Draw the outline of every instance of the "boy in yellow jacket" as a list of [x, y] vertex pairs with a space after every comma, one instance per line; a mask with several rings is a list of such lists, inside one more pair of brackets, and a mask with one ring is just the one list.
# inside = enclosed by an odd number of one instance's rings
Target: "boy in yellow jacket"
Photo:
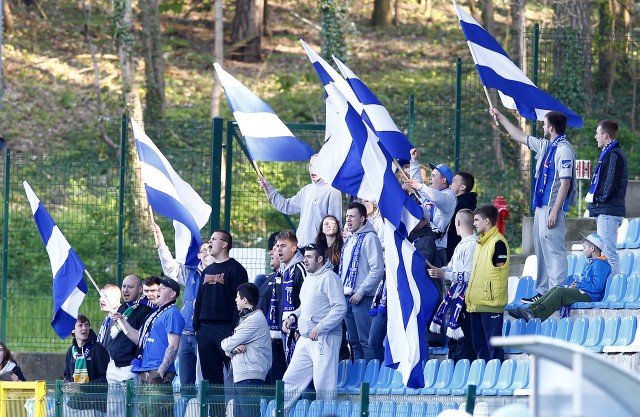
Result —
[[504, 360], [504, 352], [502, 348], [494, 347], [490, 345], [489, 341], [492, 336], [501, 336], [504, 316], [504, 308], [508, 301], [508, 280], [510, 256], [508, 243], [502, 234], [498, 232], [496, 225], [498, 217], [498, 211], [493, 205], [486, 205], [475, 209], [474, 214], [474, 225], [479, 236], [473, 260], [473, 265], [465, 302], [470, 315], [472, 339], [475, 352], [478, 358], [488, 361], [492, 359]]

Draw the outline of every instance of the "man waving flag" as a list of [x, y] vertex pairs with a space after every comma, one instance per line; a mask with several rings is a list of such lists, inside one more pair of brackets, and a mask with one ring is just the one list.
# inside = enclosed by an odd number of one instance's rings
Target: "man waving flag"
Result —
[[517, 109], [521, 116], [527, 119], [543, 121], [546, 114], [550, 111], [558, 111], [565, 114], [568, 118], [567, 122], [568, 126], [582, 127], [583, 119], [566, 106], [547, 93], [537, 87], [510, 59], [506, 52], [494, 38], [470, 15], [459, 6], [454, 0], [453, 4], [456, 9], [461, 25], [482, 83], [485, 87], [498, 89], [503, 106], [512, 109]]
[[67, 241], [58, 227], [53, 220], [28, 183], [24, 181], [23, 183], [36, 225], [45, 245], [49, 258], [53, 275], [53, 286], [52, 290], [54, 303], [53, 314], [51, 325], [60, 338], [64, 339], [69, 336], [74, 328], [80, 307], [88, 290], [84, 277], [85, 266]]

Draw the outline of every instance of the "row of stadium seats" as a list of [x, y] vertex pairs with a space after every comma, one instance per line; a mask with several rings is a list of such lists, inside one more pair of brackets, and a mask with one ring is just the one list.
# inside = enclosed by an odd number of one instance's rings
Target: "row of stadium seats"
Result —
[[[634, 351], [637, 325], [637, 316], [628, 316], [623, 318], [613, 317], [606, 320], [600, 316], [589, 319], [582, 317], [573, 320], [568, 317], [557, 320], [552, 317], [541, 323], [540, 319], [533, 319], [526, 323], [523, 319], [505, 320], [503, 327], [503, 336], [534, 335], [541, 335], [555, 338], [581, 345], [587, 349], [596, 352], [629, 352]], [[505, 353], [521, 353], [521, 351], [514, 348], [506, 348]]]
[[630, 220], [625, 218], [622, 223], [618, 231], [617, 248], [620, 249], [635, 249], [640, 248], [640, 218], [634, 218]]
[[477, 394], [490, 396], [501, 395], [517, 395], [521, 390], [525, 390], [528, 386], [529, 363], [527, 359], [516, 360], [512, 359], [505, 360], [502, 364], [497, 360], [492, 360], [487, 363], [480, 358], [471, 363], [465, 359], [455, 362], [450, 359], [442, 360], [432, 359], [426, 362], [423, 372], [426, 387], [418, 389], [408, 388], [403, 385], [402, 377], [399, 372], [385, 366], [381, 366], [378, 360], [372, 360], [367, 363], [363, 360], [356, 361], [352, 364], [348, 361], [341, 361], [339, 367], [338, 393], [355, 394], [359, 393], [360, 385], [364, 382], [370, 383], [370, 393], [376, 395], [466, 395], [468, 385], [477, 385]]
[[[455, 402], [444, 403], [438, 402], [412, 402], [380, 401], [374, 401], [369, 404], [369, 417], [435, 417], [444, 410], [451, 409], [458, 410], [461, 405]], [[327, 416], [350, 417], [361, 417], [359, 401], [354, 403], [347, 400], [339, 402], [335, 401], [327, 401], [317, 400], [313, 401], [305, 400], [299, 400], [294, 405], [290, 414], [291, 417], [320, 417]], [[267, 405], [266, 400], [262, 400], [261, 407], [261, 417], [272, 417], [275, 409], [275, 400], [270, 401]]]

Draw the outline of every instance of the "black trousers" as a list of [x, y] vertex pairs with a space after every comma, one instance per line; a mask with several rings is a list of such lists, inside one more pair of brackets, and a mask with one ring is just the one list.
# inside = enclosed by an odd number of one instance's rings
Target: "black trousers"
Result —
[[224, 366], [229, 364], [230, 359], [221, 348], [221, 341], [230, 336], [233, 332], [233, 327], [231, 323], [202, 323], [196, 335], [203, 379], [208, 381], [209, 384], [224, 385]]

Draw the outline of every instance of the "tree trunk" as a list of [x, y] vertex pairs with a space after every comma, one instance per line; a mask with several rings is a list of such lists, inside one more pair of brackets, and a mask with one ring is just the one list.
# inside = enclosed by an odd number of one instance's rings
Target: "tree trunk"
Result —
[[127, 115], [142, 123], [143, 119], [142, 108], [138, 88], [135, 77], [137, 64], [133, 51], [134, 36], [132, 30], [132, 7], [131, 0], [114, 0], [113, 5], [114, 9], [113, 12], [114, 42], [118, 52], [122, 81], [122, 90], [124, 101], [124, 110]]
[[479, 0], [478, 3], [479, 7], [481, 10], [481, 23], [485, 30], [495, 36], [494, 31], [494, 21], [493, 17], [494, 9], [492, 0]]
[[12, 33], [14, 29], [14, 21], [11, 9], [8, 0], [3, 0], [2, 8], [3, 20], [2, 25], [3, 23], [3, 32]]
[[374, 6], [371, 20], [373, 27], [386, 27], [390, 25], [392, 20], [391, 7], [391, 0], [374, 0]]
[[322, 21], [321, 39], [322, 43], [321, 48], [321, 54], [323, 58], [329, 62], [332, 62], [332, 55], [334, 55], [343, 62], [348, 62], [348, 49], [345, 36], [346, 18], [348, 14], [348, 5], [346, 0], [319, 0], [318, 3], [320, 8]]
[[[215, 30], [214, 45], [214, 61], [222, 66], [223, 66], [223, 59], [224, 55], [223, 46], [223, 0], [215, 0], [214, 5], [214, 26]], [[213, 88], [211, 96], [210, 117], [211, 119], [219, 115], [220, 109], [221, 84], [213, 68], [212, 67]]]
[[609, 72], [607, 86], [607, 98], [606, 102], [608, 106], [613, 103], [613, 93], [617, 62], [617, 43], [615, 40], [617, 17], [617, 0], [610, 0], [609, 2], [611, 15], [610, 38], [608, 54], [608, 59], [609, 63], [607, 66]]
[[162, 48], [161, 29], [159, 15], [158, 0], [141, 0], [139, 5], [140, 7], [140, 17], [142, 25], [145, 50], [145, 62], [146, 90], [144, 118], [146, 122], [162, 122], [165, 117], [165, 95], [164, 72], [164, 61]]
[[525, 37], [525, 10], [526, 0], [511, 0], [510, 4], [511, 24], [511, 33], [512, 37], [511, 40], [510, 56], [513, 61], [516, 62], [521, 69], [524, 67]]
[[264, 0], [235, 0], [236, 9], [233, 24], [233, 31], [232, 41], [233, 45], [239, 45], [234, 52], [234, 57], [240, 61], [249, 62], [257, 62], [261, 60], [261, 51], [263, 15]]

